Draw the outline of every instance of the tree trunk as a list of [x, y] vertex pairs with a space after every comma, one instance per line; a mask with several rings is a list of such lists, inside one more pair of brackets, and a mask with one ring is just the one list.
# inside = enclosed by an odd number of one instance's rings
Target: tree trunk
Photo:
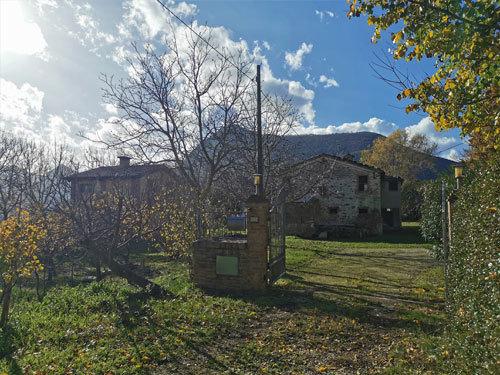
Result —
[[95, 260], [96, 276], [96, 280], [98, 281], [102, 280], [101, 260], [99, 254], [95, 254]]
[[48, 282], [52, 282], [54, 277], [56, 276], [56, 271], [53, 259], [51, 257], [47, 260], [46, 267], [47, 265]]
[[106, 264], [115, 275], [125, 278], [130, 284], [137, 286], [147, 291], [147, 293], [155, 297], [170, 296], [170, 294], [160, 286], [141, 276], [133, 272], [127, 267], [117, 262], [109, 256], [108, 259], [105, 260]]
[[35, 282], [36, 288], [36, 294], [39, 301], [43, 300], [42, 299], [42, 294], [40, 292], [40, 277], [38, 272], [36, 270], [35, 272], [35, 276], [36, 284]]
[[0, 327], [5, 327], [6, 324], [8, 320], [8, 316], [9, 312], [10, 304], [12, 289], [12, 285], [6, 285], [4, 291], [2, 298], [2, 311], [0, 319]]
[[99, 264], [102, 262], [110, 269], [112, 273], [127, 280], [131, 284], [139, 287], [145, 290], [149, 294], [154, 297], [171, 296], [171, 294], [162, 288], [162, 287], [139, 275], [130, 270], [130, 268], [115, 261], [112, 257], [112, 252], [108, 252], [107, 256], [101, 257], [101, 252], [89, 245], [88, 251], [95, 260], [99, 260]]

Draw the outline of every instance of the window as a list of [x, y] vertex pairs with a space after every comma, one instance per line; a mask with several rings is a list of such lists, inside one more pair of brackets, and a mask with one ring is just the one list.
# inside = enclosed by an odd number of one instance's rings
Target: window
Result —
[[364, 207], [360, 208], [358, 210], [359, 215], [360, 214], [367, 214], [368, 212], [368, 208]]
[[320, 196], [325, 197], [323, 196], [327, 196], [328, 192], [328, 190], [326, 186], [324, 185], [320, 185], [318, 191]]
[[87, 193], [93, 193], [94, 189], [94, 185], [91, 183], [81, 183], [79, 186], [80, 193], [84, 194]]
[[398, 180], [394, 179], [390, 179], [392, 180], [389, 180], [388, 187], [389, 191], [398, 191]]
[[331, 215], [338, 214], [338, 207], [329, 207], [329, 214]]
[[364, 176], [358, 176], [358, 191], [365, 191], [367, 190], [368, 180], [368, 176], [366, 175], [362, 175]]

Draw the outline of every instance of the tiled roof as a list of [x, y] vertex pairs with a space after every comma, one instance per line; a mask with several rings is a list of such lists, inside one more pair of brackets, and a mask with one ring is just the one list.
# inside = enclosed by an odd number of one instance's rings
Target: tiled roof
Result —
[[117, 179], [124, 178], [138, 178], [150, 174], [162, 171], [169, 172], [170, 170], [166, 165], [151, 164], [149, 165], [141, 165], [119, 166], [110, 166], [100, 167], [71, 175], [68, 178], [69, 180], [85, 178], [95, 179], [110, 178], [110, 179], [117, 178]]

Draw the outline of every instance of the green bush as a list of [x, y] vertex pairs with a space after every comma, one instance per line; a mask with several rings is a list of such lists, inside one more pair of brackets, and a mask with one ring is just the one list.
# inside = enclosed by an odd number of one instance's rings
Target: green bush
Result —
[[437, 259], [442, 259], [443, 255], [442, 236], [442, 208], [441, 204], [442, 200], [442, 183], [445, 182], [445, 196], [448, 196], [454, 184], [451, 176], [445, 175], [434, 181], [428, 181], [422, 186], [421, 190], [422, 194], [421, 213], [420, 229], [422, 237], [429, 243], [433, 244], [432, 250]]
[[452, 217], [452, 237], [450, 250], [448, 284], [449, 290], [448, 310], [450, 315], [449, 325], [447, 331], [448, 341], [452, 350], [449, 363], [450, 373], [463, 374], [492, 374], [496, 371], [500, 332], [498, 322], [500, 314], [500, 299], [498, 274], [500, 263], [499, 253], [500, 243], [500, 153], [495, 153], [488, 162], [471, 163], [467, 167], [467, 173], [457, 194], [457, 199], [453, 206]]

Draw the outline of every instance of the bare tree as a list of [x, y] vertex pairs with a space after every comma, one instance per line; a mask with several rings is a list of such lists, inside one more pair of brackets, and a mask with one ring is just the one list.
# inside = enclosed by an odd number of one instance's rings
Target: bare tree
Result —
[[[252, 188], [251, 178], [255, 163], [255, 149], [256, 97], [255, 84], [251, 79], [255, 74], [247, 51], [240, 45], [229, 48], [220, 45], [212, 31], [201, 28], [200, 33], [202, 38], [186, 30], [165, 41], [166, 50], [160, 53], [147, 45], [143, 50], [134, 45], [134, 57], [128, 59], [130, 75], [127, 79], [115, 80], [113, 76], [103, 76], [105, 100], [118, 108], [120, 116], [114, 120], [117, 129], [108, 136], [98, 140], [113, 148], [126, 150], [142, 161], [167, 163], [173, 167], [184, 181], [197, 192], [199, 202], [192, 202], [203, 208], [216, 186], [226, 182], [229, 175], [237, 172], [247, 191]], [[264, 122], [265, 142], [268, 169], [275, 165], [277, 146], [280, 140], [277, 136], [285, 134], [298, 121], [299, 115], [289, 100], [276, 97], [264, 103]], [[212, 46], [219, 48], [215, 52]]]
[[23, 157], [26, 153], [26, 149], [31, 147], [31, 144], [13, 136], [5, 132], [0, 132], [0, 219], [5, 219], [11, 215], [16, 209], [20, 208], [23, 200], [23, 191], [24, 191], [22, 170], [23, 164]]
[[151, 190], [155, 183], [160, 184], [159, 180], [152, 179], [145, 184], [149, 188], [133, 191], [125, 184], [113, 184], [104, 192], [89, 192], [81, 193], [69, 200], [62, 202], [59, 209], [71, 226], [71, 234], [77, 243], [85, 249], [90, 260], [96, 267], [96, 273], [97, 279], [101, 279], [101, 264], [109, 268], [113, 274], [124, 278], [130, 283], [140, 287], [157, 296], [167, 294], [160, 286], [133, 271], [129, 265], [118, 260], [120, 253], [135, 242], [148, 238], [161, 227], [162, 223], [156, 209], [156, 202], [151, 200]]
[[[127, 79], [116, 81], [112, 77], [104, 76], [104, 98], [119, 109], [121, 116], [116, 120], [117, 130], [109, 138], [100, 140], [114, 148], [123, 148], [133, 153], [135, 157], [148, 162], [165, 162], [175, 167], [187, 183], [198, 191], [202, 199], [208, 195], [215, 179], [228, 165], [228, 158], [234, 150], [234, 144], [229, 141], [240, 121], [240, 107], [251, 83], [245, 76], [250, 64], [243, 59], [243, 51], [228, 52], [228, 58], [221, 58], [203, 40], [186, 32], [180, 43], [176, 38], [166, 41], [167, 47], [166, 52], [158, 53], [148, 46], [142, 51], [134, 44], [135, 56], [129, 59], [131, 74]], [[210, 41], [214, 39], [208, 30], [203, 37]]]

